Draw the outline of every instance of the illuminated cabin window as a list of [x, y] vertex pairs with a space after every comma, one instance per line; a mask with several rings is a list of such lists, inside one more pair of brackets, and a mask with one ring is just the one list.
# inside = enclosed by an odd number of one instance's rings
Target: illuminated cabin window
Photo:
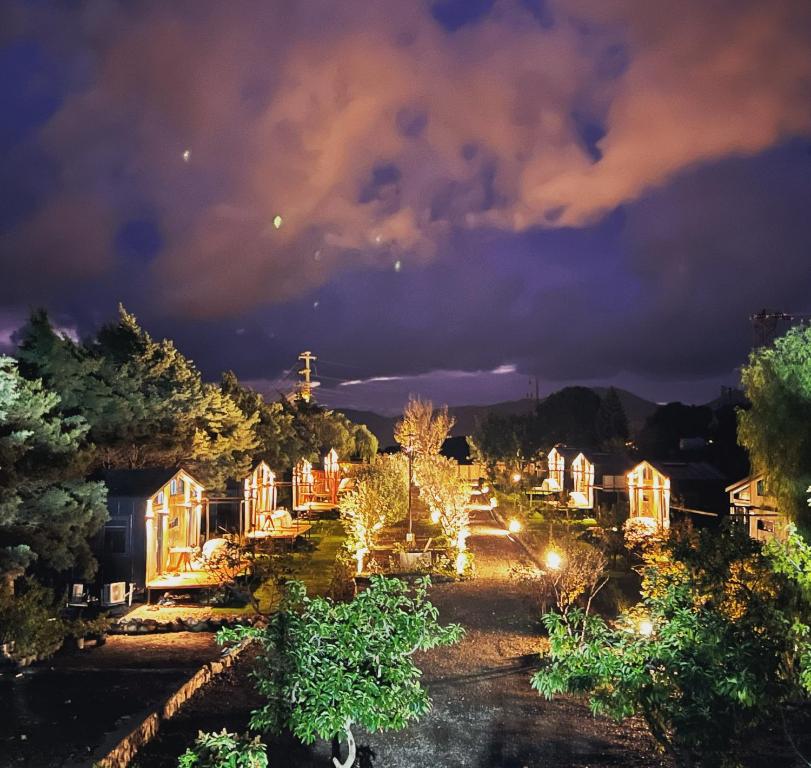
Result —
[[759, 479], [756, 484], [756, 491], [757, 495], [762, 497], [764, 495], [765, 487], [765, 483], [763, 479]]
[[183, 478], [176, 478], [171, 480], [170, 485], [170, 495], [183, 495], [185, 492], [185, 484]]
[[156, 498], [156, 502], [155, 503], [159, 506], [164, 504], [165, 498], [164, 493], [165, 492], [161, 491], [157, 494]]

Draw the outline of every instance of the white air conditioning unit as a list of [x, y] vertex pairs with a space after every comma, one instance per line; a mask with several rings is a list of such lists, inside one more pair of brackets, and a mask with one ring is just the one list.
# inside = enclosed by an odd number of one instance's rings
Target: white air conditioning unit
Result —
[[85, 584], [81, 583], [73, 583], [71, 587], [70, 597], [68, 601], [68, 606], [73, 607], [86, 607], [88, 604], [88, 592]]
[[102, 594], [102, 606], [107, 607], [124, 604], [127, 599], [127, 586], [126, 582], [116, 582], [103, 585]]

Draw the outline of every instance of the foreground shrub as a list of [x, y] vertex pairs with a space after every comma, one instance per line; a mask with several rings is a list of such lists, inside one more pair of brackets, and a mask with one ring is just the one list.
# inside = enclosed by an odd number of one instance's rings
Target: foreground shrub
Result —
[[180, 756], [177, 768], [265, 768], [269, 765], [265, 745], [258, 737], [252, 738], [248, 735], [231, 734], [224, 729], [219, 733], [211, 733], [199, 732], [193, 746]]
[[414, 652], [457, 642], [463, 631], [458, 625], [440, 626], [436, 609], [428, 600], [429, 579], [419, 579], [412, 590], [404, 581], [375, 576], [367, 589], [357, 595], [351, 602], [337, 603], [325, 598], [308, 598], [301, 582], [290, 582], [279, 610], [263, 629], [243, 627], [221, 631], [220, 640], [236, 643], [246, 636], [256, 638], [263, 648], [255, 676], [258, 689], [268, 703], [252, 714], [251, 727], [257, 731], [279, 731], [286, 728], [306, 744], [317, 739], [344, 738], [350, 751], [346, 760], [333, 759], [336, 768], [352, 767], [357, 753], [352, 728], [359, 725], [369, 731], [400, 729], [427, 712], [431, 703], [420, 683], [421, 672], [412, 659]]
[[698, 537], [681, 533], [664, 548], [671, 558], [671, 567], [661, 567], [662, 552], [649, 554], [651, 564], [644, 573], [642, 601], [612, 624], [578, 610], [570, 611], [568, 620], [556, 613], [543, 617], [551, 638], [544, 667], [532, 677], [532, 686], [547, 698], [563, 692], [588, 694], [592, 711], [621, 719], [640, 714], [657, 742], [682, 766], [735, 766], [759, 724], [774, 722], [785, 705], [809, 693], [809, 601], [802, 582], [811, 559], [801, 560], [802, 542], [797, 538], [765, 552], [743, 532], [731, 531]]
[[69, 632], [68, 624], [58, 617], [52, 592], [32, 579], [24, 577], [17, 579], [13, 591], [9, 589], [0, 589], [0, 645], [5, 646], [7, 656], [15, 661], [33, 657], [48, 657], [60, 648], [64, 639]]

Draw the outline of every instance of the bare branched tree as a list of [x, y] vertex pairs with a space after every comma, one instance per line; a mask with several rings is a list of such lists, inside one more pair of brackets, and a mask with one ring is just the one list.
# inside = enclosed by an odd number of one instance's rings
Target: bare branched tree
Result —
[[447, 406], [443, 406], [435, 411], [431, 401], [412, 396], [406, 406], [401, 420], [395, 425], [394, 434], [396, 440], [403, 450], [410, 450], [415, 458], [437, 455], [454, 424], [456, 420], [449, 416]]

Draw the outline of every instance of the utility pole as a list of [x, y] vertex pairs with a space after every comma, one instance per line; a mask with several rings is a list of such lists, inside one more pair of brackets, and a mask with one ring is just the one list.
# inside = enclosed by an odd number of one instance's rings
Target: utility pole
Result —
[[412, 518], [412, 496], [413, 474], [413, 459], [414, 447], [413, 442], [415, 435], [410, 432], [406, 435], [407, 441], [406, 451], [408, 459], [408, 531], [406, 537], [406, 542], [412, 544], [415, 539], [413, 531]]
[[767, 346], [772, 343], [777, 336], [793, 325], [808, 323], [811, 319], [811, 315], [769, 310], [765, 308], [749, 317], [752, 324], [754, 337], [753, 342], [755, 349]]
[[304, 402], [309, 403], [312, 398], [312, 389], [318, 382], [313, 381], [311, 377], [312, 372], [311, 363], [318, 359], [309, 351], [305, 351], [298, 356], [298, 359], [303, 361], [304, 367], [298, 372], [302, 379], [298, 386], [299, 395]]

